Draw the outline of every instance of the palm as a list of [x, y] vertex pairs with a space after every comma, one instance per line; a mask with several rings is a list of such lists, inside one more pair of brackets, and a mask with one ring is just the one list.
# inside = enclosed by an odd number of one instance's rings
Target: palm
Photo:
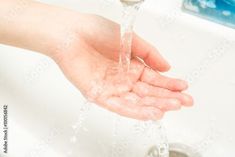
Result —
[[[79, 35], [84, 37], [78, 41], [74, 41], [70, 48], [59, 64], [65, 74], [70, 80], [74, 84], [79, 88], [86, 97], [103, 107], [124, 116], [142, 120], [157, 119], [161, 118], [166, 111], [179, 109], [183, 105], [191, 105], [192, 101], [191, 97], [181, 92], [187, 88], [187, 84], [183, 81], [162, 76], [158, 71], [166, 71], [170, 67], [165, 61], [156, 51], [154, 48], [140, 38], [135, 35], [133, 42], [133, 57], [130, 68], [129, 73], [120, 73], [117, 62], [119, 47], [119, 26], [102, 18], [95, 17], [96, 22], [104, 24], [103, 25], [101, 30], [96, 28], [92, 29], [97, 31], [87, 34]], [[147, 65], [156, 70], [152, 70], [144, 65], [136, 56], [142, 58]], [[108, 28], [114, 30], [110, 32], [103, 30], [108, 30]], [[98, 37], [92, 36], [92, 34], [97, 34]], [[104, 32], [101, 35], [100, 32]]]

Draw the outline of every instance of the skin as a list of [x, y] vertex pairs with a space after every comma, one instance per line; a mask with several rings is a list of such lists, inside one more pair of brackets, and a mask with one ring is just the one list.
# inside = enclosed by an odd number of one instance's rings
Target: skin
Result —
[[182, 92], [188, 88], [187, 83], [182, 80], [163, 76], [161, 72], [169, 71], [170, 66], [167, 62], [154, 47], [134, 33], [132, 48], [132, 58], [129, 72], [121, 72], [118, 68], [118, 56], [120, 45], [119, 25], [102, 17], [96, 15], [80, 13], [62, 8], [27, 0], [22, 4], [22, 0], [2, 0], [0, 7], [0, 43], [14, 46], [35, 51], [46, 55], [52, 58], [58, 65], [66, 76], [87, 98], [100, 106], [124, 116], [141, 120], [157, 120], [162, 118], [165, 112], [179, 109], [183, 106], [192, 106], [193, 102], [192, 97]]

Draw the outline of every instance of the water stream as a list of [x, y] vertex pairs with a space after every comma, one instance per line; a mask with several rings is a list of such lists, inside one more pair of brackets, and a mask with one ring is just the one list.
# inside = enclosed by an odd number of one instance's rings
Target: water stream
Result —
[[126, 72], [129, 70], [131, 59], [132, 37], [133, 39], [133, 27], [137, 13], [143, 1], [134, 2], [126, 1], [122, 1], [123, 6], [123, 10], [121, 26], [121, 42], [119, 60], [119, 65], [124, 72]]
[[[130, 66], [131, 58], [132, 43], [133, 33], [133, 26], [139, 9], [141, 5], [144, 0], [121, 0], [121, 1], [123, 5], [123, 12], [121, 26], [121, 45], [119, 57], [119, 66], [122, 72], [128, 72]], [[151, 148], [147, 155], [149, 157], [169, 157], [169, 148], [166, 136], [166, 134], [161, 124], [162, 123], [154, 122], [153, 121], [152, 126], [153, 138], [155, 142], [154, 146]]]

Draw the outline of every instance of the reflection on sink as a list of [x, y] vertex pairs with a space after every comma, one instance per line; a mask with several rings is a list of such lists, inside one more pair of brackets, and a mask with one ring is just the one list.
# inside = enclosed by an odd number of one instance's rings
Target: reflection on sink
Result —
[[219, 23], [235, 28], [235, 0], [185, 0], [183, 7], [183, 9], [192, 13], [216, 22]]

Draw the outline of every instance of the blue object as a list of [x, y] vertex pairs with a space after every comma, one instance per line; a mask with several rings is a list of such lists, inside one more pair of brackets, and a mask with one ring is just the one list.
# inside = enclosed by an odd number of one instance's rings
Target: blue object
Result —
[[230, 27], [235, 28], [235, 0], [185, 0], [183, 6], [183, 10], [184, 10], [191, 13], [205, 18], [213, 21]]

